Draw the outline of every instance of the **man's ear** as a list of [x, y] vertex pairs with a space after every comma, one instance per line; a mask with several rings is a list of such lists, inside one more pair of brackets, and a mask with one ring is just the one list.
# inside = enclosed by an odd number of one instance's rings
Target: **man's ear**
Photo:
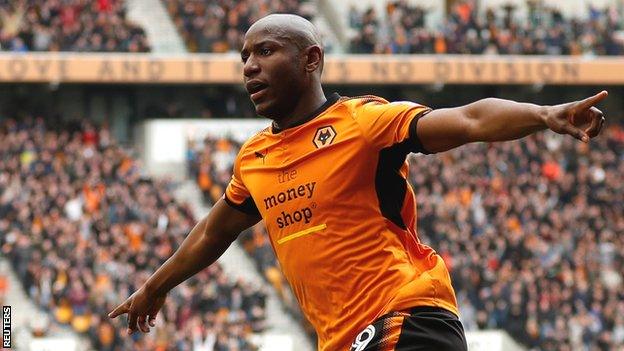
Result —
[[314, 45], [305, 49], [305, 58], [306, 56], [305, 68], [307, 72], [313, 72], [317, 70], [322, 71], [323, 65], [323, 61], [324, 53], [320, 46]]

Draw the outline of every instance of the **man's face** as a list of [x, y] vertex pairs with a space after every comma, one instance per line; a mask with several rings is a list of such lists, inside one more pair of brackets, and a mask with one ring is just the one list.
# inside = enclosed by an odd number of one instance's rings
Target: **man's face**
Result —
[[288, 115], [294, 108], [300, 96], [304, 86], [305, 72], [301, 63], [300, 53], [297, 47], [287, 39], [281, 38], [264, 29], [253, 30], [253, 28], [246, 34], [243, 47], [241, 51], [241, 58], [244, 64], [244, 78], [245, 86], [256, 109], [257, 114], [274, 120], [278, 120]]

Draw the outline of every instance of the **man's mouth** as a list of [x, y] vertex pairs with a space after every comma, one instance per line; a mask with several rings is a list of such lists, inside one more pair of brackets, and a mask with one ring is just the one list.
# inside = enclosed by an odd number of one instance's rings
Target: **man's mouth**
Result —
[[246, 83], [246, 89], [249, 94], [252, 101], [255, 101], [262, 97], [267, 87], [268, 89], [268, 84], [258, 81], [250, 81]]

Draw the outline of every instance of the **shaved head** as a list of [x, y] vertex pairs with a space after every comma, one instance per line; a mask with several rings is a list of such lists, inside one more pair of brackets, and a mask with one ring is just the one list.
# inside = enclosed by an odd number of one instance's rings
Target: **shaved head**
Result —
[[316, 45], [322, 48], [321, 38], [315, 26], [309, 21], [301, 16], [289, 14], [273, 14], [262, 18], [254, 23], [247, 32], [246, 36], [254, 32], [259, 31], [274, 35], [275, 37], [285, 39], [291, 42], [300, 49], [304, 49], [310, 46]]
[[291, 118], [304, 118], [326, 101], [321, 84], [324, 56], [320, 35], [314, 25], [303, 17], [290, 14], [273, 14], [262, 18], [255, 22], [245, 34], [241, 55], [245, 85], [258, 114], [272, 119], [284, 127], [297, 122]]

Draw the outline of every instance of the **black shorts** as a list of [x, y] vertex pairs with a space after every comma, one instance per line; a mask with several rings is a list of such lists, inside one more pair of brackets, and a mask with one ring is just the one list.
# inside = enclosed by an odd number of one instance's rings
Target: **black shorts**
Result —
[[359, 333], [352, 345], [350, 351], [457, 351], [467, 351], [467, 344], [462, 324], [456, 315], [444, 309], [436, 307], [417, 307], [401, 312], [392, 312], [380, 317]]

